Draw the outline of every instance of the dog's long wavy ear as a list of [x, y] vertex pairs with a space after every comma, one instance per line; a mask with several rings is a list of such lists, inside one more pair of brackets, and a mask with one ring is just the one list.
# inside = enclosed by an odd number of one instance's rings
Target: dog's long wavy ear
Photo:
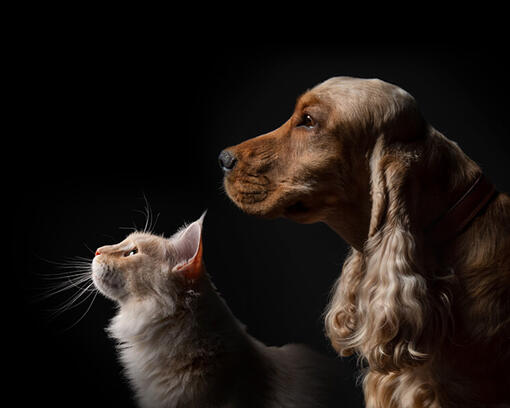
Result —
[[416, 225], [414, 212], [416, 195], [412, 194], [411, 189], [416, 185], [415, 154], [401, 145], [397, 147], [387, 147], [384, 137], [379, 137], [370, 160], [371, 176], [372, 211], [368, 239], [364, 249], [365, 271], [358, 288], [357, 310], [358, 322], [353, 340], [372, 368], [385, 370], [423, 363], [427, 358], [427, 351], [423, 341], [423, 334], [430, 311], [429, 296], [422, 255], [422, 234]]
[[404, 149], [387, 148], [385, 140], [382, 135], [376, 143], [370, 160], [372, 208], [368, 239], [362, 252], [353, 250], [344, 265], [342, 274], [337, 282], [326, 316], [326, 331], [335, 349], [342, 355], [348, 355], [357, 350], [367, 361], [371, 368], [386, 371], [408, 365], [420, 364], [428, 357], [422, 343], [423, 333], [429, 311], [428, 290], [421, 259], [421, 236], [413, 224], [412, 204], [409, 192], [413, 179], [413, 153], [406, 154]]
[[355, 335], [358, 324], [357, 301], [358, 303], [358, 289], [362, 278], [364, 274], [364, 258], [362, 253], [353, 248], [344, 263], [340, 277], [337, 280], [332, 291], [332, 296], [326, 310], [325, 321], [326, 334], [330, 340], [333, 347], [340, 355], [345, 356], [352, 355], [356, 350], [356, 345], [351, 340]]

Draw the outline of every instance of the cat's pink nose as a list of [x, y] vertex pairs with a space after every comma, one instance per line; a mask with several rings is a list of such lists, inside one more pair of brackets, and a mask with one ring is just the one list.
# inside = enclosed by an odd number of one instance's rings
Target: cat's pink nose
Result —
[[96, 256], [101, 255], [100, 251], [98, 250], [96, 250], [95, 254]]

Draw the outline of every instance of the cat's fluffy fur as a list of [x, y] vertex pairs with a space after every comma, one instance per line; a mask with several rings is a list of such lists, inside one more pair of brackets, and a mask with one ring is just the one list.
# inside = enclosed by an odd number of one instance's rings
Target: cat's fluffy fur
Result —
[[[120, 307], [108, 330], [118, 342], [121, 360], [142, 407], [269, 407], [344, 407], [341, 391], [341, 373], [336, 362], [299, 345], [289, 345], [279, 348], [266, 346], [249, 335], [232, 314], [211, 283], [201, 260], [201, 219], [168, 240], [148, 234], [139, 234], [116, 246], [99, 248], [94, 264], [96, 286], [104, 293], [118, 301]], [[137, 261], [134, 256], [126, 258], [126, 251], [130, 251], [130, 240], [136, 243], [138, 255], [151, 253], [151, 257], [161, 257], [162, 263], [158, 271], [143, 270], [142, 266], [133, 269], [133, 277], [120, 271], [129, 269], [127, 263]], [[102, 274], [113, 273], [124, 276], [114, 282], [128, 294], [117, 299], [105, 287]], [[187, 266], [200, 268], [193, 272], [193, 279], [189, 279]], [[192, 228], [198, 229], [198, 247], [191, 245], [197, 237]], [[117, 260], [113, 259], [115, 252], [120, 254]], [[141, 284], [136, 280], [153, 282]], [[168, 287], [160, 287], [164, 281]], [[150, 245], [142, 244], [145, 239]], [[165, 275], [172, 277], [165, 281]]]

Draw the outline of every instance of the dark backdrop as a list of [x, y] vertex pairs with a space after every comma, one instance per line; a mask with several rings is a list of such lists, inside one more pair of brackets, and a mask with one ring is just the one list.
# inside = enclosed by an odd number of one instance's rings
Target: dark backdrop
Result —
[[[32, 301], [48, 287], [44, 275], [61, 272], [53, 263], [77, 256], [92, 258], [95, 247], [120, 241], [129, 232], [123, 227], [144, 226], [145, 196], [157, 220], [155, 231], [169, 235], [185, 222], [195, 220], [207, 208], [204, 238], [206, 264], [213, 280], [235, 314], [255, 337], [272, 346], [298, 341], [333, 355], [323, 333], [322, 316], [331, 286], [339, 274], [348, 247], [326, 225], [298, 225], [285, 220], [262, 220], [241, 213], [221, 191], [222, 176], [216, 157], [223, 148], [278, 127], [291, 115], [296, 98], [308, 88], [334, 75], [377, 77], [399, 85], [416, 97], [428, 121], [460, 145], [479, 164], [500, 190], [509, 191], [508, 68], [502, 48], [479, 43], [391, 44], [375, 42], [345, 43], [227, 43], [205, 39], [180, 45], [173, 39], [110, 35], [94, 36], [90, 31], [70, 36], [50, 30], [49, 36], [31, 38], [23, 52], [24, 63], [19, 65], [17, 100], [22, 112], [13, 135], [14, 143], [3, 154], [15, 164], [4, 171], [12, 212], [4, 214], [11, 224], [13, 267], [8, 273], [14, 275], [19, 289], [7, 314], [15, 319], [10, 327], [20, 356], [13, 373], [16, 382], [30, 385], [24, 399], [36, 396], [41, 406], [131, 406], [131, 391], [122, 376], [113, 343], [103, 330], [114, 313], [113, 304], [99, 295], [84, 317], [89, 301], [50, 321], [48, 309], [60, 306], [72, 293], [59, 295], [42, 302]], [[354, 361], [345, 360], [353, 386], [345, 394], [359, 396]]]

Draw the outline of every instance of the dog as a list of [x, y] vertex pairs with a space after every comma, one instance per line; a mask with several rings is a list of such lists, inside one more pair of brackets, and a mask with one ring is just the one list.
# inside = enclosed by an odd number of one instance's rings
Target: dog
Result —
[[376, 79], [334, 77], [312, 88], [298, 98], [293, 114], [280, 128], [221, 151], [219, 161], [224, 171], [224, 188], [231, 200], [246, 213], [267, 218], [285, 217], [301, 223], [325, 222], [351, 246], [325, 313], [325, 328], [332, 345], [342, 357], [357, 353], [363, 362], [363, 387], [366, 406], [370, 408], [449, 407], [473, 407], [510, 406], [510, 196], [497, 192], [483, 175], [479, 166], [454, 143], [426, 122], [414, 98], [398, 86]]

